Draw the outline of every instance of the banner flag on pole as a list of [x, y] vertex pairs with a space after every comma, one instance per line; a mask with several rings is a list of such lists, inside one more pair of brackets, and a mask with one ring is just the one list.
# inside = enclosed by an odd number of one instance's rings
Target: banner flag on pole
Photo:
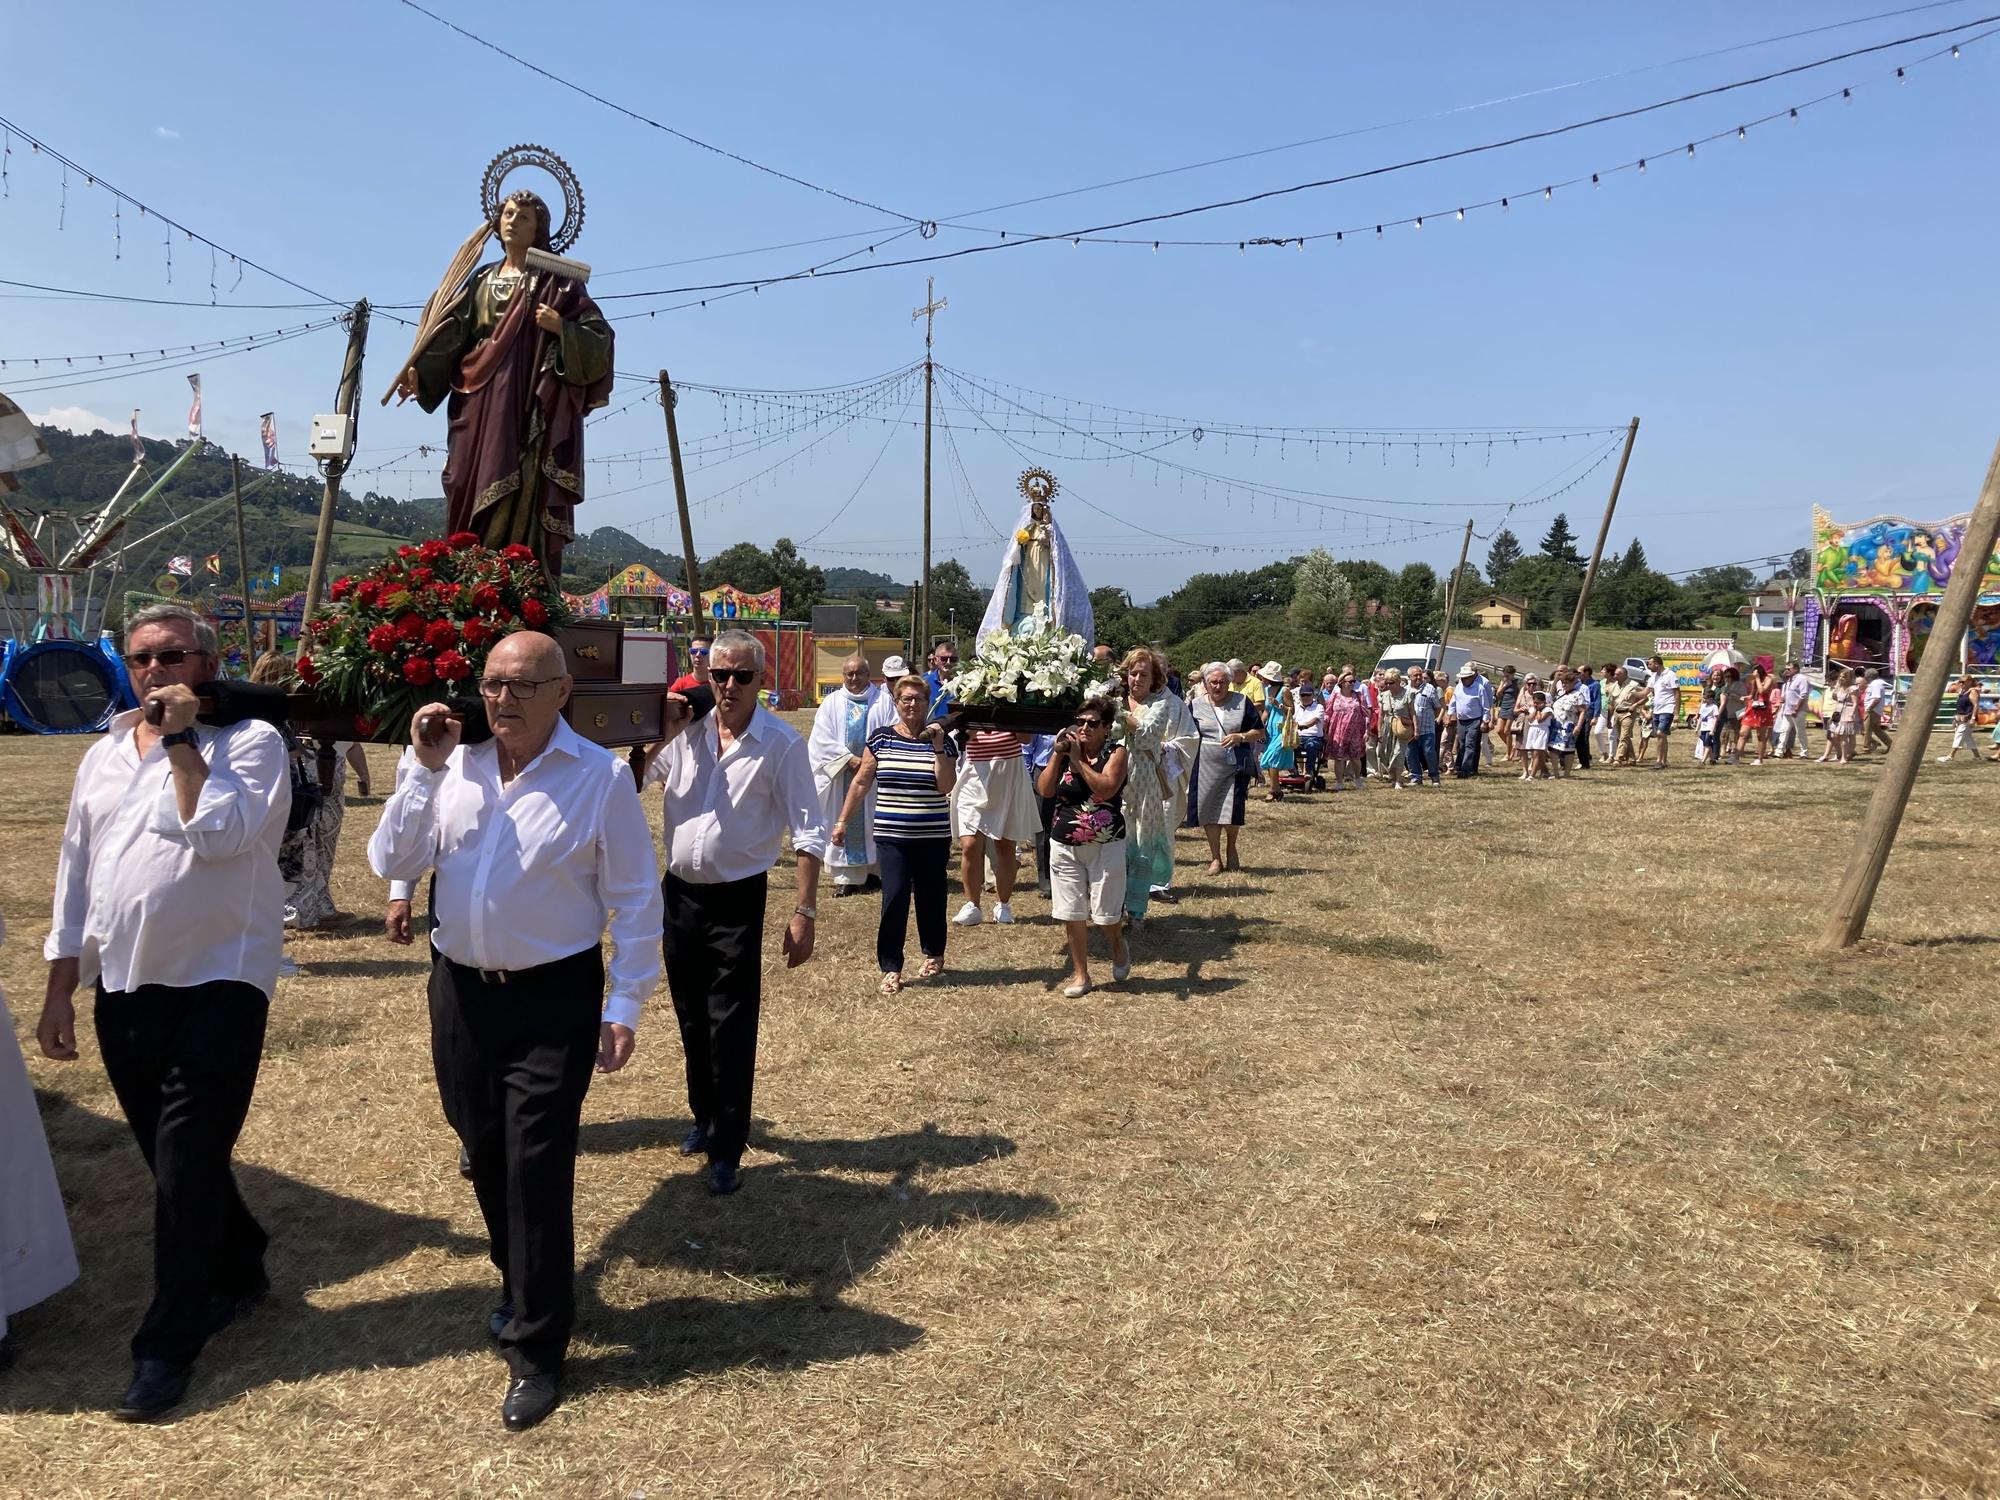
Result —
[[204, 569], [209, 574], [219, 576], [221, 572], [220, 553], [216, 554], [209, 554], [204, 557]]
[[273, 587], [277, 586], [281, 583], [282, 577], [282, 567], [279, 565], [273, 565], [271, 572], [271, 582]]
[[167, 572], [181, 576], [192, 576], [192, 558], [187, 555], [174, 555], [169, 559]]
[[268, 469], [276, 469], [279, 465], [276, 430], [274, 413], [268, 412], [261, 415], [261, 435], [264, 451], [264, 467]]
[[202, 434], [202, 400], [200, 374], [191, 374], [187, 376], [192, 392], [192, 400], [188, 418], [188, 432], [191, 437], [199, 438]]
[[132, 411], [130, 431], [134, 462], [139, 463], [144, 461], [145, 457], [143, 442], [139, 433], [139, 420], [140, 410], [136, 408]]

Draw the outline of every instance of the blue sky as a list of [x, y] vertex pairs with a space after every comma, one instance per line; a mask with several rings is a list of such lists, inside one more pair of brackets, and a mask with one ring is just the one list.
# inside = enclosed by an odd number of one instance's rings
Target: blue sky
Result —
[[[925, 269], [939, 279], [938, 360], [984, 381], [1074, 397], [1071, 425], [1104, 427], [1085, 401], [1223, 423], [1329, 427], [1604, 427], [1644, 418], [1612, 543], [1642, 536], [1656, 565], [1676, 569], [1783, 552], [1806, 541], [1810, 508], [1936, 516], [1969, 508], [1994, 439], [1996, 37], [1919, 66], [1936, 41], [1537, 143], [1129, 232], [1219, 239], [1311, 233], [1448, 210], [1425, 224], [1298, 250], [1046, 244], [787, 286], [619, 324], [618, 368], [720, 385], [777, 390], [840, 385], [920, 359]], [[675, 128], [902, 214], [1050, 233], [1321, 178], [1579, 120], [2000, 10], [1961, 2], [1668, 66], [1657, 64], [1889, 9], [1889, 5], [1186, 6], [563, 7], [434, 0], [439, 14]], [[533, 76], [392, 0], [338, 7], [97, 4], [25, 9], [11, 18], [6, 115], [138, 198], [329, 297], [420, 302], [475, 219], [478, 173], [503, 145], [545, 142], [576, 166], [589, 200], [579, 254], [601, 294], [791, 271], [866, 241], [634, 270], [829, 234], [893, 234], [906, 225], [692, 147]], [[1195, 570], [1251, 566], [1304, 548], [1447, 567], [1468, 514], [1487, 532], [1504, 501], [1544, 494], [1595, 460], [1597, 440], [1422, 454], [1180, 438], [1157, 456], [1246, 482], [1357, 497], [1348, 516], [1288, 507], [1043, 428], [1027, 441], [1073, 495], [1058, 508], [1090, 579], [1150, 597]], [[809, 556], [909, 576], [915, 567], [921, 446], [915, 427], [863, 420], [783, 464], [798, 444], [720, 449], [759, 409], [692, 393], [683, 438], [712, 456], [691, 477], [699, 549], [823, 532]], [[142, 410], [148, 433], [174, 433], [187, 399], [180, 371], [38, 392], [15, 360], [227, 338], [317, 319], [325, 310], [139, 306], [15, 296], [0, 300], [0, 391], [72, 425]], [[124, 211], [116, 259], [112, 198], [60, 173], [15, 140], [0, 215], [0, 277], [137, 296], [207, 299], [208, 253], [177, 243], [170, 286], [157, 224]], [[275, 407], [289, 457], [338, 377], [340, 335], [328, 331], [252, 355], [202, 362], [210, 438], [253, 455], [257, 413]], [[442, 441], [443, 419], [373, 404], [407, 349], [408, 330], [378, 319], [370, 345], [358, 465], [398, 461], [359, 484], [397, 495], [436, 493], [417, 443]], [[665, 460], [596, 464], [581, 523], [622, 525], [677, 551]], [[983, 512], [1005, 528], [1023, 458], [959, 411], [958, 455]], [[986, 576], [999, 552], [940, 446], [935, 481], [939, 550]], [[967, 210], [1340, 131], [1343, 139], [984, 215]], [[1607, 461], [1556, 502], [1519, 510], [1507, 523], [1531, 546], [1559, 506], [1588, 537], [1610, 482]], [[592, 454], [628, 454], [660, 444], [658, 408], [642, 401], [591, 429]], [[1685, 153], [1680, 144], [1845, 85], [1855, 97]], [[219, 302], [294, 302], [297, 291], [222, 263]], [[878, 260], [991, 240], [949, 227], [879, 248]], [[1650, 166], [1544, 199], [1534, 189], [1643, 156]], [[1529, 188], [1507, 211], [1448, 209]]]

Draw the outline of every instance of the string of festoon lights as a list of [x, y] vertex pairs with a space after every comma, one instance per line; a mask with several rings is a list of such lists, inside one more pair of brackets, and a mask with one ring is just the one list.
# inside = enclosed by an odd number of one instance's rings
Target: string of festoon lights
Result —
[[[1730, 139], [1745, 141], [1751, 131], [1779, 122], [1798, 122], [1806, 113], [1835, 102], [1850, 102], [1857, 90], [1878, 82], [1906, 83], [1912, 69], [1933, 61], [1958, 59], [1963, 48], [1991, 37], [2000, 12], [1954, 25], [1857, 48], [1725, 83], [1547, 128], [1229, 198], [1054, 232], [993, 229], [993, 242], [889, 259], [873, 256], [859, 264], [814, 268], [780, 275], [600, 294], [600, 302], [724, 293], [936, 263], [1026, 246], [1067, 241], [1075, 248], [1091, 244], [1160, 248], [1303, 249], [1312, 242], [1384, 239], [1389, 229], [1459, 221], [1491, 209], [1506, 214], [1517, 204], [1552, 200], [1557, 192], [1627, 174], [1646, 175], [1649, 166], [1676, 159], [1692, 160], [1701, 146]], [[1482, 198], [1445, 203], [1432, 210], [1318, 230], [1192, 239], [1122, 235], [1117, 232], [1330, 188], [1546, 140], [1720, 96], [1847, 61], [1947, 37], [1945, 46], [1897, 65], [1881, 79], [1850, 83], [1743, 120], [1720, 131], [1683, 136], [1655, 151], [1564, 178], [1549, 178]], [[707, 305], [703, 298], [677, 306]]]
[[190, 346], [169, 346], [162, 352], [151, 355], [138, 354], [124, 365], [107, 364], [100, 370], [94, 365], [50, 370], [45, 359], [41, 375], [9, 380], [9, 390], [15, 396], [115, 382], [141, 375], [205, 365], [213, 361], [260, 352], [340, 325], [345, 319], [334, 317], [258, 336], [255, 342], [231, 343], [228, 347], [203, 349]]
[[308, 323], [190, 344], [171, 344], [164, 347], [63, 355], [11, 355], [0, 357], [0, 369], [57, 367], [100, 366], [121, 361], [132, 363], [144, 358], [154, 360], [247, 347], [263, 341], [267, 342], [282, 336], [294, 336], [330, 326], [341, 320], [336, 316]]

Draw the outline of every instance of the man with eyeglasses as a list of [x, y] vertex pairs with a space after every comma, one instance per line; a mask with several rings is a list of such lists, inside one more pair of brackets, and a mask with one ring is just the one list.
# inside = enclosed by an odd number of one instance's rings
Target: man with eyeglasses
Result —
[[950, 708], [953, 700], [949, 685], [956, 672], [958, 653], [955, 645], [948, 641], [938, 643], [930, 653], [934, 667], [924, 675], [931, 692], [931, 701], [928, 713], [930, 718], [942, 717]]
[[[486, 1327], [511, 1369], [501, 1417], [511, 1432], [533, 1427], [555, 1407], [574, 1314], [574, 1170], [582, 1106], [593, 1071], [615, 1072], [629, 1060], [642, 1008], [658, 985], [661, 914], [656, 857], [631, 773], [616, 755], [583, 739], [560, 718], [573, 686], [559, 643], [545, 634], [521, 629], [493, 646], [478, 686], [492, 738], [464, 746], [462, 723], [444, 703], [418, 709], [398, 784], [369, 843], [370, 865], [381, 878], [411, 880], [435, 869], [436, 953], [428, 984], [432, 1055], [444, 1114], [465, 1148], [503, 1294]], [[608, 923], [614, 951], [607, 966], [600, 945]]]
[[268, 1238], [237, 1192], [230, 1159], [251, 1102], [283, 943], [283, 886], [275, 866], [292, 799], [286, 745], [274, 726], [250, 719], [223, 728], [197, 724], [196, 685], [215, 676], [219, 650], [213, 625], [182, 606], [163, 604], [140, 610], [126, 621], [125, 658], [141, 707], [118, 715], [79, 765], [62, 842], [46, 956], [51, 965], [37, 1039], [45, 1057], [69, 1062], [79, 1055], [73, 994], [80, 984], [95, 984], [95, 1028], [109, 1080], [154, 1178], [154, 1296], [132, 1341], [135, 1375], [114, 1415], [129, 1422], [156, 1419], [181, 1401], [204, 1343], [269, 1290], [263, 1261]]
[[758, 704], [766, 662], [763, 644], [749, 632], [731, 630], [716, 636], [710, 674], [715, 710], [689, 728], [685, 704], [669, 695], [668, 738], [650, 752], [646, 782], [663, 784], [667, 868], [664, 881], [666, 975], [681, 1030], [692, 1126], [680, 1146], [683, 1156], [707, 1155], [709, 1191], [722, 1196], [737, 1191], [751, 1113], [761, 996], [761, 944], [770, 873], [789, 831], [796, 867], [795, 899], [782, 942], [788, 968], [807, 962], [814, 950], [818, 877], [829, 840], [806, 746], [798, 732]]

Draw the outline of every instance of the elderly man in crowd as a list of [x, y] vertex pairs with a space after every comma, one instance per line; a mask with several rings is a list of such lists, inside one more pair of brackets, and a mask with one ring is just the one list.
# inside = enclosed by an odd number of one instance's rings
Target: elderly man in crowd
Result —
[[1456, 689], [1447, 710], [1455, 733], [1455, 774], [1460, 780], [1476, 776], [1479, 771], [1483, 734], [1491, 728], [1494, 702], [1492, 685], [1472, 662], [1467, 662], [1460, 670]]
[[[464, 746], [462, 725], [444, 704], [427, 704], [412, 717], [410, 750], [368, 850], [376, 875], [406, 881], [436, 871], [436, 956], [428, 987], [432, 1053], [444, 1114], [465, 1148], [503, 1294], [487, 1325], [511, 1370], [501, 1418], [511, 1432], [534, 1426], [555, 1408], [574, 1315], [574, 1174], [581, 1110], [593, 1070], [614, 1072], [629, 1060], [643, 1005], [658, 985], [661, 919], [657, 863], [632, 774], [615, 755], [586, 741], [560, 719], [572, 685], [559, 643], [544, 634], [519, 630], [492, 648], [478, 686], [492, 738]], [[608, 972], [600, 945], [608, 922], [614, 946]]]
[[679, 716], [649, 761], [648, 782], [663, 783], [667, 871], [665, 877], [665, 965], [683, 1042], [692, 1127], [680, 1145], [683, 1155], [707, 1154], [710, 1191], [720, 1195], [737, 1191], [751, 1113], [761, 994], [761, 943], [769, 876], [789, 830], [796, 863], [795, 900], [782, 942], [788, 968], [807, 962], [814, 950], [818, 877], [828, 840], [807, 751], [800, 735], [757, 703], [766, 663], [762, 642], [744, 631], [719, 634], [710, 660], [716, 710], [691, 727]]
[[956, 646], [947, 640], [933, 647], [928, 658], [932, 664], [923, 676], [932, 694], [928, 717], [935, 718], [942, 717], [950, 708], [953, 701], [949, 683], [957, 675], [958, 653]]
[[1246, 662], [1241, 659], [1230, 659], [1227, 664], [1232, 690], [1239, 693], [1261, 709], [1266, 701], [1266, 691], [1263, 681], [1250, 673]]
[[62, 843], [46, 955], [50, 966], [37, 1040], [45, 1057], [67, 1061], [79, 1055], [73, 994], [80, 984], [95, 984], [95, 1028], [112, 1088], [155, 1180], [153, 1297], [132, 1343], [135, 1376], [114, 1414], [124, 1421], [158, 1418], [184, 1398], [195, 1359], [208, 1339], [266, 1293], [266, 1233], [242, 1202], [230, 1159], [252, 1098], [283, 944], [283, 886], [275, 866], [291, 803], [287, 749], [275, 727], [250, 719], [221, 729], [197, 724], [195, 684], [214, 677], [220, 661], [214, 626], [178, 605], [154, 605], [129, 617], [124, 655], [141, 707], [116, 716], [78, 768]]
[[1807, 722], [1812, 683], [1796, 661], [1788, 661], [1781, 670], [1780, 706], [1776, 721], [1775, 752], [1778, 759], [1796, 756], [1803, 759], [1808, 755]]
[[[870, 663], [858, 653], [846, 659], [842, 668], [842, 686], [829, 692], [816, 713], [807, 748], [826, 827], [838, 821], [871, 732], [895, 719], [894, 703], [886, 689], [872, 681]], [[879, 882], [872, 832], [876, 789], [870, 785], [857, 823], [843, 845], [831, 851], [836, 898], [847, 897]]]
[[1624, 665], [1615, 665], [1611, 671], [1607, 690], [1612, 711], [1612, 762], [1614, 766], [1635, 766], [1638, 762], [1638, 751], [1642, 743], [1648, 692], [1646, 683], [1632, 679]]

